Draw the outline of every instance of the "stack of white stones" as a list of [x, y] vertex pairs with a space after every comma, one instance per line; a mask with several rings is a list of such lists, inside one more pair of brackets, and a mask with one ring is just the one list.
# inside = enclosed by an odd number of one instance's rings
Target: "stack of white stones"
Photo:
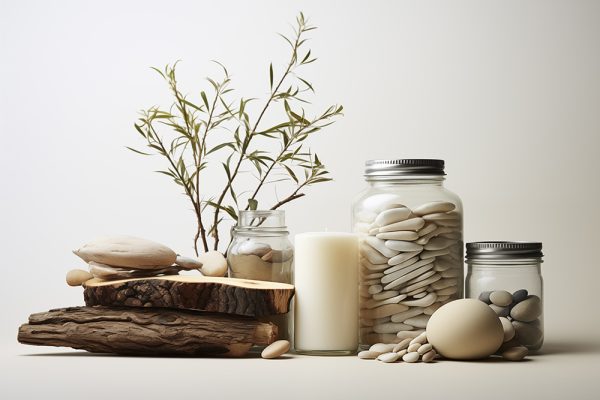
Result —
[[462, 295], [463, 264], [462, 215], [451, 202], [441, 201], [427, 202], [410, 208], [401, 204], [394, 195], [374, 195], [362, 203], [363, 208], [356, 213], [354, 230], [361, 234], [360, 249], [361, 260], [360, 287], [360, 315], [361, 345], [380, 343], [397, 343], [407, 338], [414, 338], [423, 332], [431, 315], [442, 305]]

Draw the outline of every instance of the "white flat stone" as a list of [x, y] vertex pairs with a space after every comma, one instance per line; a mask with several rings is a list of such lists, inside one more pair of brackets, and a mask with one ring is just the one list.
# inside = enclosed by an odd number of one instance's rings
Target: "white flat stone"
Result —
[[407, 301], [404, 301], [401, 303], [410, 307], [427, 307], [434, 303], [435, 302], [437, 298], [437, 294], [433, 292], [434, 293], [430, 293], [426, 296], [420, 299]]
[[[398, 287], [404, 283], [412, 279], [433, 268], [433, 263], [423, 266], [396, 279], [385, 286], [384, 287], [385, 290], [394, 289]], [[388, 276], [384, 277], [385, 278]]]
[[398, 335], [396, 335], [399, 340], [402, 340], [408, 338], [414, 338], [418, 336], [424, 332], [424, 330], [414, 330], [410, 331], [401, 331], [396, 334]]
[[383, 290], [382, 285], [373, 285], [368, 287], [368, 293], [370, 294], [374, 294], [379, 293]]
[[449, 254], [450, 250], [447, 248], [443, 248], [445, 249], [435, 250], [425, 250], [419, 254], [421, 259], [424, 259], [437, 257]]
[[374, 326], [373, 329], [375, 333], [393, 333], [395, 334], [400, 331], [405, 330], [411, 330], [415, 328], [413, 326], [402, 323], [397, 323], [389, 322], [391, 323], [386, 323]]
[[460, 271], [457, 269], [449, 269], [441, 272], [440, 273], [443, 278], [455, 278], [459, 276], [460, 275]]
[[407, 293], [412, 292], [418, 289], [423, 288], [434, 282], [435, 282], [441, 279], [441, 276], [433, 271], [431, 271], [435, 273], [434, 274], [420, 281], [413, 283], [408, 286], [407, 286], [401, 290], [401, 293]]
[[425, 215], [421, 217], [427, 221], [448, 221], [452, 220], [456, 221], [460, 221], [462, 215], [456, 212], [449, 212], [447, 213], [433, 213]]
[[408, 363], [414, 363], [418, 361], [420, 356], [417, 352], [409, 352], [403, 356], [402, 359], [404, 361]]
[[[443, 238], [439, 238], [435, 237], [437, 238], [432, 238], [424, 247], [425, 250], [434, 250], [432, 251], [444, 249], [449, 247], [456, 243], [455, 241], [448, 239]], [[387, 241], [386, 244], [387, 246]]]
[[413, 252], [407, 252], [401, 253], [389, 259], [387, 262], [388, 265], [393, 266], [400, 264], [418, 255], [422, 251], [417, 251]]
[[453, 203], [442, 201], [436, 201], [432, 202], [425, 203], [413, 209], [413, 214], [421, 216], [427, 214], [446, 212], [449, 212], [455, 209], [457, 207]]
[[458, 287], [456, 286], [451, 286], [446, 288], [438, 290], [436, 292], [437, 295], [442, 296], [450, 295], [454, 294], [458, 292]]
[[436, 259], [434, 263], [435, 264], [434, 269], [439, 272], [442, 272], [448, 270], [452, 268], [457, 268], [460, 266], [453, 262], [451, 263], [437, 258]]
[[384, 226], [403, 221], [409, 218], [411, 214], [411, 210], [405, 207], [400, 208], [394, 208], [388, 209], [379, 213], [375, 219], [375, 223], [379, 226]]
[[433, 232], [437, 229], [437, 225], [435, 223], [429, 222], [428, 221], [418, 232], [419, 236], [421, 237], [429, 234]]
[[412, 218], [402, 221], [383, 226], [379, 227], [379, 232], [385, 232], [402, 231], [406, 230], [415, 231], [421, 229], [425, 224], [425, 220], [419, 217], [415, 217], [417, 218]]
[[392, 315], [408, 310], [409, 307], [402, 304], [388, 304], [372, 309], [360, 309], [360, 318], [374, 319], [392, 316]]
[[375, 359], [382, 353], [370, 351], [366, 350], [367, 351], [362, 351], [358, 353], [358, 357], [362, 359]]
[[439, 290], [458, 285], [457, 279], [453, 278], [445, 278], [431, 284], [432, 289], [437, 290]]
[[391, 316], [391, 321], [394, 322], [403, 322], [407, 319], [414, 317], [418, 315], [423, 314], [424, 310], [424, 308], [420, 307], [413, 307], [408, 310], [400, 313], [395, 314]]
[[378, 356], [376, 360], [386, 363], [392, 363], [397, 361], [400, 359], [400, 355], [398, 353], [392, 352], [388, 352], [390, 353], [385, 353]]
[[360, 254], [364, 257], [368, 259], [370, 263], [375, 264], [382, 264], [387, 263], [389, 258], [384, 256], [378, 251], [369, 245], [364, 241], [360, 246]]
[[406, 294], [400, 294], [398, 295], [387, 299], [381, 300], [376, 300], [372, 299], [367, 301], [363, 303], [366, 308], [368, 309], [372, 309], [383, 305], [390, 304], [396, 304], [403, 300], [407, 298], [409, 296]]
[[385, 246], [392, 250], [406, 252], [422, 251], [423, 246], [409, 241], [390, 240], [385, 241]]
[[415, 343], [422, 345], [428, 342], [427, 335], [425, 331], [424, 330], [421, 334], [414, 338], [410, 341], [409, 345], [411, 345]]
[[374, 294], [373, 297], [374, 300], [385, 300], [399, 295], [401, 293], [398, 291], [391, 290], [393, 291], [384, 291], [377, 294]]
[[368, 259], [364, 258], [363, 257], [360, 261], [361, 265], [365, 268], [371, 271], [376, 272], [384, 271], [385, 269], [389, 268], [389, 264], [385, 263], [379, 264], [375, 264], [371, 263]]
[[403, 268], [385, 275], [381, 278], [381, 282], [384, 284], [391, 282], [423, 266], [432, 263], [428, 260], [420, 260]]
[[375, 236], [379, 239], [386, 240], [391, 240], [412, 241], [418, 239], [419, 237], [417, 233], [413, 231], [395, 231], [393, 232], [389, 232], [379, 233]]
[[[415, 299], [419, 299], [422, 298], [426, 296], [428, 292], [425, 290], [419, 293], [414, 294], [410, 295]], [[426, 289], [425, 287], [424, 289]]]
[[395, 272], [411, 265], [419, 261], [421, 259], [417, 256], [416, 256], [396, 265], [392, 266], [385, 270], [384, 269], [384, 274], [389, 274]]
[[386, 241], [377, 238], [373, 236], [367, 236], [364, 240], [365, 242], [384, 256], [390, 258], [395, 256], [399, 254], [399, 251], [394, 250], [386, 246]]
[[408, 319], [404, 321], [404, 324], [407, 324], [412, 326], [416, 328], [426, 328], [427, 324], [429, 320], [430, 316], [425, 314], [421, 314], [421, 315], [414, 317]]
[[376, 343], [372, 345], [369, 349], [369, 351], [381, 354], [385, 353], [390, 352], [392, 351], [395, 345], [395, 344]]
[[442, 306], [442, 304], [439, 300], [439, 296], [438, 299], [438, 301], [429, 306], [425, 308], [424, 307], [423, 313], [427, 315], [432, 315], [436, 310]]

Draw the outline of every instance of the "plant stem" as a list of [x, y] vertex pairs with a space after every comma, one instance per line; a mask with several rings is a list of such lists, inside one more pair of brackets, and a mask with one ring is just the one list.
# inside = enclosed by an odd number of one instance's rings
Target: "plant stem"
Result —
[[279, 89], [289, 74], [297, 59], [297, 51], [301, 35], [303, 31], [301, 26], [299, 28], [293, 48], [292, 56], [288, 65], [284, 73], [276, 86], [271, 92], [269, 97], [257, 119], [252, 129], [246, 136], [238, 159], [235, 167], [224, 189], [219, 196], [217, 202], [216, 201], [217, 206], [214, 213], [213, 224], [214, 250], [218, 250], [219, 239], [218, 226], [220, 207], [224, 199], [232, 185], [242, 163], [246, 156], [246, 152], [249, 145], [258, 128], [259, 124]]
[[194, 240], [194, 248], [197, 257], [199, 255], [197, 247], [197, 243], [200, 236], [202, 239], [203, 247], [205, 252], [208, 252], [208, 245], [205, 228], [203, 224], [201, 211], [202, 211], [200, 196], [199, 178], [200, 172], [200, 168], [205, 150], [206, 138], [210, 129], [215, 107], [220, 94], [220, 90], [217, 90], [212, 105], [206, 125], [206, 129], [202, 138], [202, 142], [199, 151], [198, 159], [196, 163], [196, 203], [200, 212], [198, 215], [198, 228]]
[[[148, 128], [151, 129], [156, 140], [162, 150], [164, 155], [177, 175], [178, 179], [182, 182], [182, 186], [183, 186], [186, 194], [190, 199], [194, 208], [195, 213], [200, 227], [202, 223], [201, 218], [201, 208], [200, 203], [196, 203], [192, 192], [186, 183], [184, 177], [180, 173], [171, 157], [169, 155], [162, 141], [159, 137], [156, 131], [152, 125], [150, 121], [147, 121]], [[194, 241], [194, 250], [198, 256], [197, 242], [197, 238]]]
[[304, 196], [306, 194], [302, 193], [298, 193], [307, 183], [307, 181], [305, 181], [294, 190], [294, 192], [284, 199], [275, 204], [271, 209], [271, 210], [275, 210], [281, 206], [296, 199]]

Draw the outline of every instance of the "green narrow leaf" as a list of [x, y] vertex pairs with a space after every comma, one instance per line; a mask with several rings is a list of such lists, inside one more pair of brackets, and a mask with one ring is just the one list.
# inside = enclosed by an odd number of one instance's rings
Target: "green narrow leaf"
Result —
[[270, 85], [271, 90], [273, 87], [273, 66], [271, 62], [269, 71]]
[[210, 110], [208, 99], [206, 94], [203, 90], [201, 93], [201, 95], [202, 99], [207, 110], [208, 112]]
[[126, 148], [134, 152], [139, 154], [148, 156], [152, 154], [149, 153], [146, 153], [130, 147], [126, 146]]

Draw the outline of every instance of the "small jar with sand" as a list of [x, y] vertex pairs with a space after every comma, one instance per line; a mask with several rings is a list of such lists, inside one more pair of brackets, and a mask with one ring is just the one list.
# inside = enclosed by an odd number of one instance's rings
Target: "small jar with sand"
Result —
[[[244, 210], [239, 212], [238, 224], [232, 228], [232, 240], [227, 252], [228, 272], [229, 277], [234, 278], [281, 282], [291, 284], [293, 280], [293, 246], [288, 237], [289, 233], [285, 224], [285, 213], [281, 210]], [[288, 315], [270, 316], [268, 320], [275, 323], [279, 329], [279, 339], [288, 339], [290, 335], [289, 319]]]

